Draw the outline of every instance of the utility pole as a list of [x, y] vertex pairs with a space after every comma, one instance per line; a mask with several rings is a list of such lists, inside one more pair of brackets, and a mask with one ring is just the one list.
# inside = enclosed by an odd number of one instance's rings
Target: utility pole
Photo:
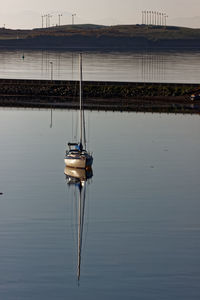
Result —
[[72, 15], [72, 25], [74, 25], [74, 18], [76, 15], [76, 13], [75, 13], [73, 14]]
[[46, 18], [46, 29], [48, 26], [48, 15], [47, 14], [43, 16]]
[[52, 15], [48, 14], [48, 27], [52, 26], [50, 24], [50, 20], [52, 17]]
[[61, 20], [62, 14], [58, 14], [59, 20], [59, 26], [61, 25], [60, 18]]
[[154, 25], [156, 25], [156, 12], [154, 10]]
[[157, 10], [156, 12], [155, 10], [155, 24], [158, 25]]
[[53, 79], [53, 63], [54, 62], [50, 61], [51, 69], [51, 82]]
[[168, 15], [165, 14], [164, 17], [164, 21], [165, 25], [164, 23], [165, 27], [167, 25], [167, 21]]
[[161, 13], [161, 24], [163, 27], [164, 23], [164, 15], [165, 14]]
[[42, 20], [42, 29], [43, 27], [44, 23], [43, 25], [44, 18], [44, 15], [41, 16]]
[[142, 11], [142, 25], [146, 25], [146, 11]]

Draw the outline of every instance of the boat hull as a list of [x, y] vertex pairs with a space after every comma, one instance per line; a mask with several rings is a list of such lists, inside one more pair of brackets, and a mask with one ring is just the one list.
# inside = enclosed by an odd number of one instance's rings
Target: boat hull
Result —
[[67, 167], [76, 168], [85, 169], [92, 166], [93, 160], [92, 156], [87, 154], [88, 155], [75, 156], [75, 157], [68, 155], [66, 156], [64, 160], [65, 164]]

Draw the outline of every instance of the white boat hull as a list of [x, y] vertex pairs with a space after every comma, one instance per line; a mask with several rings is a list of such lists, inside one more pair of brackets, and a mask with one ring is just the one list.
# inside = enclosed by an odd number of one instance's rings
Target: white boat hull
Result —
[[66, 166], [68, 167], [84, 169], [91, 166], [93, 161], [93, 159], [91, 155], [87, 154], [85, 155], [79, 155], [75, 156], [67, 155], [66, 156], [64, 160]]

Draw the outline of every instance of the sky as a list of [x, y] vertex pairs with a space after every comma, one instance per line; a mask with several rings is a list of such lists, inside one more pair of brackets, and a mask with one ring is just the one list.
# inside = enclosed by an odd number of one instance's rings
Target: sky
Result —
[[168, 24], [173, 25], [195, 27], [200, 27], [200, 0], [122, 0], [75, 0], [71, 1], [61, 0], [9, 0], [3, 1], [1, 0], [0, 27], [13, 28], [30, 28], [41, 27], [41, 15], [50, 13], [51, 15], [52, 13], [51, 24], [55, 26], [58, 22], [58, 14], [62, 14], [61, 21], [62, 24], [67, 24], [71, 23], [71, 14], [76, 12], [75, 23], [87, 23], [111, 25], [122, 24], [140, 24], [142, 20], [141, 11], [146, 10], [156, 11], [168, 14]]

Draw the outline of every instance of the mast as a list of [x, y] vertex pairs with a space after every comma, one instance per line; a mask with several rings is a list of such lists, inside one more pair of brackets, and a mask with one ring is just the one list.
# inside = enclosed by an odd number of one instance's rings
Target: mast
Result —
[[82, 53], [80, 53], [79, 56], [79, 60], [80, 76], [79, 90], [80, 96], [80, 145], [82, 146], [83, 133], [82, 122], [83, 124], [82, 111]]
[[82, 88], [83, 75], [82, 74], [82, 53], [79, 54], [80, 73], [80, 81], [79, 85], [80, 103], [80, 144], [82, 148], [83, 146], [86, 151], [86, 137], [85, 122], [84, 109], [83, 105]]

